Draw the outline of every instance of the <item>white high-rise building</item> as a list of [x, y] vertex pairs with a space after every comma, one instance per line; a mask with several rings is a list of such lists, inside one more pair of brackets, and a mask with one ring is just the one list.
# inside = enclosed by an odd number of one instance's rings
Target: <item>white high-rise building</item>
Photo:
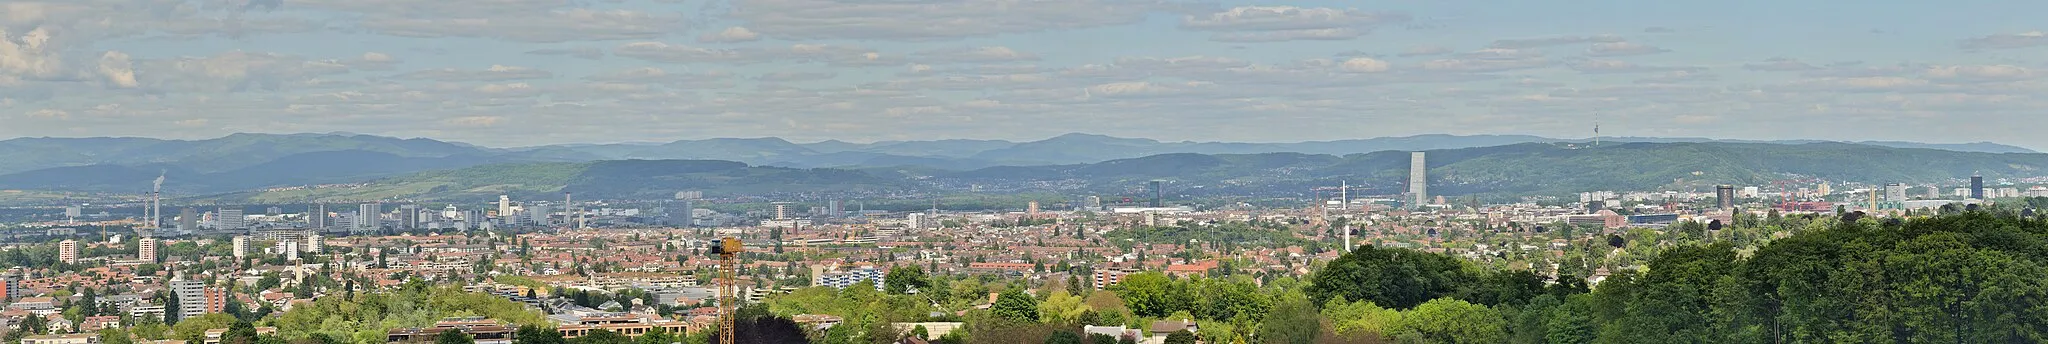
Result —
[[510, 219], [514, 218], [512, 204], [508, 195], [500, 195], [498, 205], [498, 218], [503, 219]]
[[311, 233], [305, 238], [306, 243], [303, 247], [306, 252], [318, 254], [324, 252], [324, 240], [319, 233]]
[[179, 306], [177, 310], [181, 319], [188, 319], [203, 316], [208, 312], [208, 298], [205, 282], [185, 279], [183, 275], [179, 273], [170, 283], [171, 292], [176, 296]]
[[1428, 193], [1427, 184], [1425, 152], [1411, 152], [1411, 172], [1409, 178], [1409, 192], [1412, 197], [1411, 202], [1411, 206], [1419, 206], [1431, 203]]
[[1903, 184], [1899, 183], [1891, 183], [1884, 185], [1885, 200], [1896, 202], [1908, 200], [1907, 190], [1908, 188]]
[[366, 231], [374, 231], [382, 228], [381, 217], [383, 213], [381, 209], [381, 204], [377, 203], [366, 203], [359, 206], [358, 216], [355, 229]]
[[247, 236], [236, 236], [232, 238], [232, 255], [236, 258], [243, 258], [247, 257], [250, 249], [250, 238]]
[[223, 230], [238, 230], [246, 228], [246, 219], [242, 209], [237, 209], [223, 208], [218, 212], [216, 229]]
[[301, 247], [299, 242], [295, 241], [286, 241], [282, 243], [283, 247], [282, 251], [288, 261], [296, 261], [300, 259], [299, 254]]
[[152, 237], [142, 237], [138, 239], [138, 259], [151, 263], [157, 262], [157, 241]]
[[61, 262], [68, 264], [77, 264], [79, 252], [78, 242], [74, 240], [67, 240], [60, 241], [58, 255]]

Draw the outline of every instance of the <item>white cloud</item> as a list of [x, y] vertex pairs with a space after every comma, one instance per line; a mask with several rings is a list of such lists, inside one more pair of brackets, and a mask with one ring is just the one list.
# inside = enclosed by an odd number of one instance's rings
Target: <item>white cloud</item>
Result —
[[1306, 8], [1290, 6], [1242, 6], [1202, 16], [1187, 16], [1182, 21], [1181, 27], [1186, 29], [1219, 32], [1211, 36], [1211, 40], [1223, 42], [1271, 42], [1301, 40], [1346, 40], [1360, 37], [1377, 25], [1409, 21], [1408, 17], [1400, 14], [1367, 12], [1354, 9], [1316, 8]]
[[931, 40], [1104, 26], [1137, 23], [1148, 14], [1184, 10], [1181, 5], [1149, 0], [1040, 0], [1028, 2], [1005, 0], [907, 1], [856, 2], [833, 0], [733, 0], [731, 15], [750, 29], [765, 36], [794, 39], [842, 39]]
[[918, 61], [928, 63], [989, 63], [1035, 61], [1040, 59], [1037, 54], [1018, 51], [1004, 46], [985, 46], [981, 47], [944, 49], [921, 52], [914, 55]]
[[1587, 51], [1587, 55], [1604, 57], [1625, 56], [1655, 54], [1667, 52], [1670, 50], [1631, 42], [1606, 42], [1593, 44]]
[[1758, 71], [1805, 71], [1818, 70], [1819, 68], [1809, 64], [1794, 59], [1786, 58], [1770, 58], [1761, 63], [1754, 63], [1746, 64], [1742, 67], [1747, 70]]
[[755, 78], [757, 80], [771, 82], [797, 82], [827, 80], [837, 77], [838, 73], [828, 72], [802, 72], [781, 71], [763, 74]]
[[532, 55], [555, 56], [568, 56], [587, 59], [602, 59], [605, 55], [604, 49], [586, 47], [584, 48], [550, 48], [527, 51], [526, 54]]
[[698, 36], [698, 41], [708, 43], [727, 43], [755, 41], [760, 39], [760, 35], [744, 27], [733, 26], [716, 33], [709, 33]]
[[660, 68], [645, 67], [628, 69], [610, 73], [586, 77], [585, 80], [611, 84], [641, 84], [660, 85], [672, 88], [683, 89], [724, 88], [736, 86], [733, 81], [734, 76], [729, 73], [721, 72], [687, 73], [673, 73]]
[[1366, 32], [1362, 29], [1348, 28], [1327, 28], [1325, 29], [1310, 29], [1265, 31], [1233, 32], [1219, 33], [1211, 36], [1211, 40], [1221, 42], [1274, 42], [1304, 40], [1348, 40], [1363, 36]]
[[758, 48], [714, 49], [656, 42], [635, 42], [622, 45], [612, 51], [614, 55], [650, 61], [673, 63], [715, 63], [748, 64], [778, 62], [820, 62], [835, 66], [899, 66], [907, 63], [902, 57], [883, 54], [869, 49], [850, 46], [822, 44], [795, 44], [780, 47]]
[[1349, 72], [1366, 73], [1386, 72], [1391, 67], [1387, 62], [1370, 58], [1354, 58], [1344, 61], [1341, 65], [1342, 69]]
[[1964, 82], [2011, 81], [2031, 79], [2036, 76], [2030, 69], [2008, 65], [1974, 65], [1970, 66], [1936, 66], [1928, 68], [1924, 74], [1927, 78], [1936, 80]]
[[489, 127], [496, 126], [505, 121], [504, 117], [496, 116], [467, 116], [463, 117], [450, 118], [442, 121], [442, 124], [449, 126], [462, 127]]
[[98, 70], [109, 86], [117, 88], [135, 88], [140, 85], [136, 78], [132, 62], [127, 54], [116, 51], [107, 51], [100, 60]]
[[1607, 35], [1599, 35], [1597, 36], [1563, 36], [1536, 38], [1510, 39], [1497, 40], [1489, 46], [1493, 48], [1516, 49], [1536, 48], [1563, 45], [1594, 43], [1611, 43], [1624, 41], [1619, 36]]
[[2048, 32], [2038, 31], [2031, 31], [2023, 33], [2007, 34], [1997, 34], [1961, 40], [1958, 44], [1962, 49], [1971, 50], [2013, 49], [2043, 46], [2048, 46]]
[[524, 67], [499, 65], [493, 65], [485, 69], [479, 70], [468, 70], [449, 68], [436, 69], [419, 71], [398, 75], [397, 77], [403, 79], [416, 79], [449, 82], [498, 81], [532, 79], [545, 79], [554, 77], [551, 72]]
[[525, 42], [541, 42], [545, 43], [575, 41], [636, 39], [659, 37], [681, 29], [682, 18], [627, 10], [596, 10], [579, 8], [559, 11], [486, 17], [375, 17], [365, 20], [362, 25], [383, 34], [408, 37], [483, 37]]
[[1638, 73], [1683, 71], [1690, 72], [1697, 72], [1705, 69], [1698, 67], [1658, 66], [1641, 65], [1625, 61], [1611, 60], [1584, 60], [1569, 63], [1568, 67], [1583, 73], [1595, 74], [1602, 73]]
[[1449, 54], [1455, 52], [1450, 48], [1441, 46], [1429, 45], [1412, 47], [1402, 52], [1397, 56], [1404, 57], [1425, 56]]

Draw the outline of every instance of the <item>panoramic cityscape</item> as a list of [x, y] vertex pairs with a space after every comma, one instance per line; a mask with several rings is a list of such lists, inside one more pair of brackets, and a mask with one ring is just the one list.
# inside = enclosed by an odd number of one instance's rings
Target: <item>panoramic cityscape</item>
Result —
[[2035, 134], [2048, 89], [2039, 3], [1996, 1], [1822, 5], [1747, 1], [1427, 2], [1097, 0], [493, 0], [0, 0], [0, 332], [1, 344], [137, 344], [1288, 343], [2048, 343], [2048, 141]]

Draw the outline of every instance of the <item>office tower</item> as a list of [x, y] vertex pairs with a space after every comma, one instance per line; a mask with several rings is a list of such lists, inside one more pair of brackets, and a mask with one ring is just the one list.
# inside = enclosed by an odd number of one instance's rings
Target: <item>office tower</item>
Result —
[[1098, 196], [1087, 196], [1087, 209], [1093, 211], [1097, 211], [1102, 209], [1102, 199]]
[[77, 264], [78, 260], [79, 249], [77, 241], [68, 239], [60, 242], [59, 245], [59, 252], [58, 254], [60, 261], [66, 264]]
[[1152, 194], [1152, 197], [1149, 206], [1155, 208], [1163, 207], [1163, 198], [1162, 181], [1155, 180], [1149, 182], [1148, 186]]
[[668, 225], [674, 227], [691, 227], [693, 223], [694, 202], [688, 199], [675, 201], [669, 205], [667, 212]]
[[75, 223], [76, 219], [83, 216], [82, 208], [78, 206], [70, 206], [65, 208], [65, 215], [67, 219], [67, 223]]
[[308, 206], [306, 217], [307, 219], [308, 228], [321, 229], [327, 228], [331, 225], [325, 208], [325, 204], [317, 204]]
[[177, 298], [178, 307], [177, 311], [181, 319], [189, 319], [199, 317], [209, 313], [223, 313], [226, 300], [225, 289], [213, 287], [207, 287], [203, 281], [185, 279], [183, 275], [179, 275], [170, 282], [170, 289]]
[[1732, 209], [1735, 196], [1735, 190], [1733, 185], [1716, 185], [1716, 196], [1717, 206], [1723, 209]]
[[232, 256], [236, 258], [246, 258], [251, 247], [250, 238], [247, 236], [236, 236], [232, 238]]
[[408, 230], [418, 228], [420, 222], [420, 210], [418, 205], [414, 204], [405, 204], [399, 206], [395, 227], [402, 230]]
[[370, 231], [380, 230], [382, 227], [381, 218], [382, 212], [380, 203], [367, 203], [359, 205], [358, 216], [356, 226], [359, 230]]
[[306, 252], [313, 253], [321, 253], [324, 249], [324, 240], [321, 235], [316, 232], [314, 233], [310, 233], [305, 237], [306, 244], [302, 246]]
[[1985, 199], [1983, 177], [1981, 176], [1972, 176], [1970, 179], [1970, 198], [1975, 199]]
[[281, 243], [283, 247], [280, 251], [281, 251], [285, 254], [288, 261], [297, 261], [300, 259], [299, 255], [299, 251], [301, 247], [297, 241], [286, 241]]
[[529, 221], [534, 224], [540, 226], [550, 226], [549, 216], [551, 216], [551, 209], [545, 205], [529, 205], [527, 211], [527, 215], [529, 215]]
[[145, 236], [138, 239], [138, 259], [151, 263], [157, 262], [157, 240], [152, 237]]
[[1036, 201], [1029, 201], [1027, 204], [1027, 216], [1034, 219], [1038, 217], [1040, 210], [1039, 203]]
[[246, 228], [245, 221], [246, 219], [241, 208], [223, 208], [219, 210], [216, 229], [221, 230], [240, 230]]
[[792, 204], [788, 202], [773, 202], [771, 204], [773, 212], [773, 220], [788, 220], [790, 217], [790, 209]]
[[182, 232], [187, 232], [197, 230], [200, 217], [194, 208], [186, 208], [182, 209], [178, 217], [178, 230]]
[[1409, 191], [1412, 196], [1411, 205], [1418, 206], [1429, 203], [1429, 198], [1427, 189], [1426, 160], [1425, 152], [1411, 152], [1411, 171], [1408, 182], [1409, 186]]
[[500, 195], [498, 203], [498, 217], [503, 218], [512, 218], [513, 214], [512, 205], [508, 195]]
[[826, 215], [830, 217], [839, 217], [844, 215], [843, 203], [838, 200], [831, 200], [827, 202]]
[[1901, 183], [1889, 183], [1884, 186], [1885, 200], [1898, 202], [1908, 200], [1907, 187]]

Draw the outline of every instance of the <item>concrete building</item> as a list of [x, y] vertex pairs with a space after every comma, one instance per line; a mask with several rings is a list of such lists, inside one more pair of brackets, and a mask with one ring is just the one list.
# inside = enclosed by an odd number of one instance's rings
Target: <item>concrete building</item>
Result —
[[1983, 176], [1972, 176], [1970, 179], [1969, 194], [1969, 198], [1974, 199], [1985, 199], [1984, 185]]
[[197, 230], [200, 217], [196, 209], [187, 207], [181, 210], [177, 220], [177, 229], [182, 232], [188, 232]]
[[826, 286], [841, 289], [857, 284], [862, 281], [872, 281], [877, 290], [882, 290], [884, 286], [884, 278], [885, 272], [873, 266], [861, 266], [841, 271], [829, 271], [828, 267], [821, 265], [814, 265], [812, 268], [813, 286]]
[[236, 258], [246, 258], [251, 247], [250, 238], [247, 236], [236, 236], [232, 238], [232, 255]]
[[306, 236], [305, 243], [302, 247], [305, 252], [318, 254], [324, 252], [324, 239], [317, 233], [313, 233]]
[[179, 319], [188, 319], [198, 317], [210, 313], [217, 313], [224, 312], [226, 297], [225, 290], [215, 287], [209, 287], [202, 281], [184, 279], [183, 276], [177, 276], [170, 283], [169, 289], [177, 299]]
[[667, 211], [667, 225], [674, 227], [692, 227], [694, 223], [694, 205], [692, 200], [676, 200], [669, 204]]
[[142, 237], [138, 239], [138, 260], [142, 260], [151, 263], [156, 263], [158, 255], [157, 252], [157, 240], [152, 237]]
[[1426, 166], [1426, 152], [1412, 152], [1409, 179], [1409, 192], [1411, 195], [1410, 206], [1413, 207], [1429, 204], [1431, 199], [1428, 194], [1428, 190]]
[[329, 227], [331, 224], [328, 218], [328, 214], [325, 208], [325, 204], [317, 204], [308, 207], [306, 214], [308, 228], [321, 229]]
[[1909, 199], [1907, 192], [1907, 186], [1901, 183], [1889, 183], [1884, 185], [1884, 199], [1888, 201], [1901, 202]]
[[1716, 203], [1719, 208], [1724, 209], [1730, 209], [1734, 208], [1735, 190], [1733, 185], [1716, 185]]
[[383, 212], [379, 203], [367, 203], [359, 205], [358, 216], [355, 228], [360, 231], [376, 231], [382, 228], [381, 216]]
[[1153, 180], [1148, 183], [1148, 186], [1152, 195], [1152, 197], [1149, 203], [1149, 207], [1154, 208], [1158, 208], [1163, 207], [1163, 181]]
[[240, 230], [246, 228], [246, 218], [242, 209], [223, 208], [218, 211], [216, 230]]
[[788, 220], [791, 216], [791, 208], [794, 204], [787, 202], [775, 202], [771, 203], [773, 214], [773, 220]]
[[78, 334], [65, 334], [35, 335], [23, 337], [20, 341], [21, 344], [99, 344], [99, 337], [97, 333], [80, 333]]
[[77, 240], [67, 240], [60, 241], [59, 248], [58, 257], [60, 261], [66, 264], [77, 264], [79, 256], [79, 248]]

